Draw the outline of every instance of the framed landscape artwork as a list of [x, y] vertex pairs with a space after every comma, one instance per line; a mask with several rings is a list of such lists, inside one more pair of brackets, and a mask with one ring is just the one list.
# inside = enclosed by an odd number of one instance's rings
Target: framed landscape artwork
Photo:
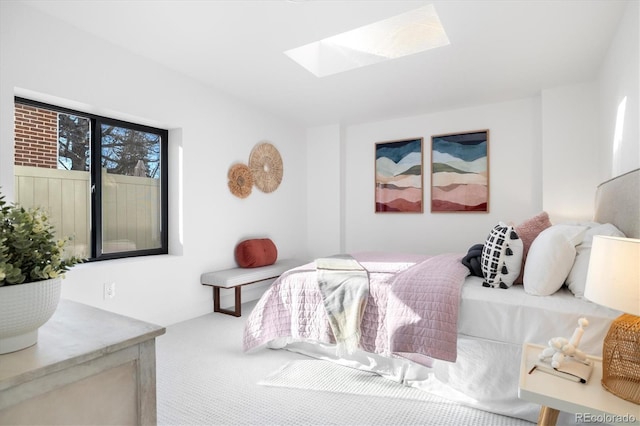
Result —
[[423, 213], [423, 138], [375, 143], [375, 213], [389, 212]]
[[488, 153], [489, 129], [470, 132], [432, 136], [432, 151], [431, 159], [432, 163], [431, 212], [489, 212], [489, 158]]

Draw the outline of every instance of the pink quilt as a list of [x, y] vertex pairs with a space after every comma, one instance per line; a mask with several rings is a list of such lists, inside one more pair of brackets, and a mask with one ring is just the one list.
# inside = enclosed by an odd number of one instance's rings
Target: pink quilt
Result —
[[[461, 263], [462, 255], [452, 254], [433, 256], [364, 253], [352, 255], [368, 271], [370, 284], [369, 295], [361, 326], [362, 335], [360, 345], [363, 350], [388, 356], [394, 355], [408, 358], [429, 365], [429, 357], [450, 361], [456, 361], [457, 321], [461, 286], [470, 271]], [[243, 345], [245, 351], [257, 349], [276, 339], [285, 339], [290, 342], [297, 341], [335, 342], [318, 287], [315, 262], [284, 272], [263, 295], [247, 319], [245, 326]]]

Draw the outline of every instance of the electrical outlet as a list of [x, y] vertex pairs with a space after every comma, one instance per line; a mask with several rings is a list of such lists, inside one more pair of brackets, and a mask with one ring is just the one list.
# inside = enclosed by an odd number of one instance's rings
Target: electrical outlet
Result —
[[105, 300], [108, 299], [113, 299], [115, 295], [115, 282], [111, 282], [107, 283], [104, 283], [103, 288], [104, 291], [103, 296]]

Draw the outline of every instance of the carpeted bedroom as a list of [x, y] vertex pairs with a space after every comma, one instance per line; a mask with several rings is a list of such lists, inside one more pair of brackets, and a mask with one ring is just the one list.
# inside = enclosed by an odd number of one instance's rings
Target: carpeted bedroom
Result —
[[[166, 334], [157, 340], [157, 400], [159, 425], [397, 425], [451, 425], [524, 426], [534, 424], [527, 421], [474, 409], [415, 388], [407, 387], [372, 373], [365, 372], [284, 350], [264, 350], [249, 354], [243, 352], [241, 339], [246, 317], [236, 318], [231, 316], [212, 313], [198, 318], [167, 327]], [[251, 312], [256, 302], [243, 304], [243, 312]]]

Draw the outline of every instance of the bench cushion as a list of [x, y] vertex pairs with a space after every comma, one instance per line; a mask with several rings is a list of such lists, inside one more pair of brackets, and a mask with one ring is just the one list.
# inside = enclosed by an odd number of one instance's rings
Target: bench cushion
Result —
[[267, 238], [260, 239], [253, 239], [242, 241], [236, 247], [234, 252], [237, 265], [243, 268], [252, 268], [270, 265], [276, 262], [277, 258], [277, 249], [273, 241]]
[[282, 259], [271, 265], [253, 268], [235, 268], [205, 273], [201, 275], [201, 283], [204, 285], [210, 285], [228, 288], [257, 282], [277, 277], [286, 271], [297, 266], [304, 264], [306, 262], [296, 259]]

